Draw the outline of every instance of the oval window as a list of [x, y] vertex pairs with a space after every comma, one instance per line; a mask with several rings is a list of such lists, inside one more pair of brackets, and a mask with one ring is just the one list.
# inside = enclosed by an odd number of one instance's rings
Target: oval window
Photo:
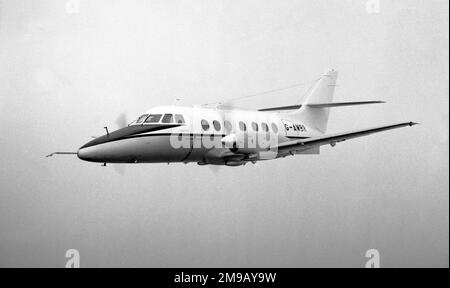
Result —
[[224, 122], [224, 126], [226, 134], [229, 134], [232, 130], [232, 126], [231, 122], [230, 122], [226, 120]]
[[252, 122], [252, 129], [257, 132], [258, 132], [259, 128], [258, 124], [254, 122]]
[[216, 131], [220, 131], [221, 129], [221, 125], [219, 121], [214, 120], [213, 123], [214, 128]]
[[261, 125], [264, 132], [268, 132], [269, 130], [269, 128], [267, 124], [266, 123], [262, 123], [262, 125]]
[[239, 127], [241, 131], [246, 131], [246, 124], [245, 123], [241, 121], [240, 123], [239, 121]]
[[278, 126], [274, 123], [271, 124], [272, 130], [274, 133], [278, 133]]
[[206, 120], [202, 120], [201, 123], [201, 125], [204, 131], [205, 131], [209, 130], [210, 126], [208, 121]]

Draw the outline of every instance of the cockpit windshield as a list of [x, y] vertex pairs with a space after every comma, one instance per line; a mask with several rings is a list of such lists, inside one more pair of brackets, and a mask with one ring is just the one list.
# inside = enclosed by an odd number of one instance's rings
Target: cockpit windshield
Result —
[[165, 114], [162, 120], [162, 123], [172, 123], [173, 121], [173, 114]]
[[138, 124], [139, 124], [143, 122], [148, 116], [148, 114], [145, 114], [141, 116], [136, 120], [137, 125]]
[[175, 122], [175, 123], [180, 124], [184, 124], [185, 122], [183, 115], [179, 114], [172, 114], [166, 113], [168, 114], [144, 114], [137, 119], [137, 120], [130, 124], [141, 124], [156, 123], [160, 123], [171, 124]]
[[145, 119], [145, 123], [158, 123], [160, 120], [162, 116], [162, 114], [150, 114], [146, 120]]

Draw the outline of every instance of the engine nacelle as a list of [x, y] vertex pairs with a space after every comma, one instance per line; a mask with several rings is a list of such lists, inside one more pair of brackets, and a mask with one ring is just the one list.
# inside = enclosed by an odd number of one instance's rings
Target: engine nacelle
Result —
[[231, 161], [226, 161], [225, 164], [227, 166], [236, 167], [245, 165], [245, 162], [243, 161], [239, 161], [229, 160]]
[[268, 150], [267, 147], [261, 147], [261, 143], [255, 135], [251, 135], [244, 133], [240, 134], [231, 134], [226, 136], [221, 139], [221, 141], [225, 148], [228, 148], [231, 152], [236, 153], [247, 154], [256, 153], [262, 151]]

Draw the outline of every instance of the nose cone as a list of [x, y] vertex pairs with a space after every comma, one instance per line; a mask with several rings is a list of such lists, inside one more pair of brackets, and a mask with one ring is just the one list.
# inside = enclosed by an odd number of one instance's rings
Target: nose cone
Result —
[[135, 151], [127, 145], [128, 141], [123, 141], [140, 134], [182, 126], [179, 124], [149, 124], [147, 125], [134, 125], [125, 127], [97, 138], [87, 143], [80, 148], [77, 153], [79, 159], [92, 162], [111, 163], [134, 163], [136, 160]]
[[83, 146], [78, 150], [77, 155], [81, 160], [92, 162], [105, 163], [130, 163], [134, 159], [133, 152], [133, 148], [132, 143], [124, 139], [125, 140], [118, 141], [106, 142], [101, 144], [97, 144], [92, 146], [86, 145]]
[[78, 158], [85, 161], [96, 162], [103, 162], [102, 158], [98, 150], [95, 146], [91, 146], [93, 147], [87, 147], [83, 148], [83, 147], [78, 150], [77, 154]]

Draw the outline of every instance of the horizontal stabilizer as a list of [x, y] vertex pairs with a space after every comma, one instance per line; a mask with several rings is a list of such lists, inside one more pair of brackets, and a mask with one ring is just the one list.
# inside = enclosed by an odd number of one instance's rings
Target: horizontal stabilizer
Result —
[[295, 105], [285, 106], [275, 107], [260, 109], [258, 111], [266, 112], [271, 111], [276, 111], [295, 110], [299, 109], [303, 106], [306, 106], [312, 108], [327, 108], [338, 107], [353, 106], [364, 105], [375, 104], [379, 104], [386, 103], [383, 101], [361, 101], [357, 102], [341, 102], [319, 103], [310, 103], [303, 105]]

